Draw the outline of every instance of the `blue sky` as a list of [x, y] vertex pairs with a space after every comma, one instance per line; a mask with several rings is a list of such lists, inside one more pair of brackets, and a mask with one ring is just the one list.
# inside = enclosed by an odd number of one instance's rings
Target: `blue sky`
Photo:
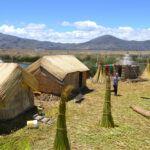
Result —
[[40, 40], [44, 40], [58, 42], [83, 42], [102, 35], [109, 34], [113, 35], [120, 38], [128, 40], [146, 40], [150, 39], [150, 23], [149, 19], [150, 13], [149, 8], [150, 4], [150, 0], [98, 0], [24, 0], [1, 0], [0, 19], [0, 32], [7, 34], [14, 35], [27, 38]]

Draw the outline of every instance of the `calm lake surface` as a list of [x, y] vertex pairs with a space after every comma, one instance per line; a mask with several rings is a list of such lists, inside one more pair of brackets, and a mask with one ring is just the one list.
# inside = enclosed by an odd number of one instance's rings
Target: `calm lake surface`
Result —
[[19, 64], [21, 67], [26, 68], [31, 64]]
[[[24, 68], [27, 68], [30, 64], [21, 64], [21, 63], [18, 63], [20, 66]], [[5, 61], [2, 60], [0, 60], [0, 63], [2, 63], [5, 62]], [[6, 62], [8, 62], [6, 61]]]

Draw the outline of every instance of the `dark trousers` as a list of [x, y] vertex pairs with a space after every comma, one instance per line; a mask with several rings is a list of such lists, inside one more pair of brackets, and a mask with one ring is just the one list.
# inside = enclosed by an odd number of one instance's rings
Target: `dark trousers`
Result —
[[118, 86], [117, 85], [113, 85], [114, 89], [115, 96], [116, 94], [117, 96], [117, 92]]

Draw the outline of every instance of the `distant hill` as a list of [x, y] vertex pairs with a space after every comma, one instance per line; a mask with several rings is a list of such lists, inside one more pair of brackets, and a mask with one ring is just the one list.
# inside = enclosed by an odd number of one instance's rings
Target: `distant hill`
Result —
[[34, 40], [21, 38], [14, 36], [4, 34], [0, 33], [0, 49], [37, 49], [41, 50], [43, 49], [47, 49], [52, 50], [50, 49], [57, 50], [62, 50], [60, 49], [67, 50], [65, 49], [74, 50], [150, 50], [150, 40], [144, 41], [132, 41], [122, 40], [113, 36], [109, 35], [105, 35], [94, 39], [87, 42], [76, 44], [67, 44], [51, 42]]

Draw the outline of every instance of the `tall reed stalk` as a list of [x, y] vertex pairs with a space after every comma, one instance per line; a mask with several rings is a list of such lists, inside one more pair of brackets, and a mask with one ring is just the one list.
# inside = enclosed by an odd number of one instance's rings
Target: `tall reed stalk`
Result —
[[114, 123], [111, 111], [111, 93], [110, 88], [111, 90], [111, 85], [110, 76], [108, 76], [110, 75], [106, 76], [106, 87], [105, 96], [105, 100], [103, 110], [102, 120], [100, 124], [101, 127], [110, 128], [114, 127]]
[[57, 120], [57, 127], [55, 139], [54, 144], [54, 150], [70, 150], [70, 146], [69, 141], [67, 135], [66, 117], [65, 115], [66, 111], [66, 102], [68, 98], [69, 94], [72, 89], [72, 87], [71, 86], [67, 86], [66, 89], [65, 87], [61, 94], [61, 98], [59, 106], [59, 112]]

